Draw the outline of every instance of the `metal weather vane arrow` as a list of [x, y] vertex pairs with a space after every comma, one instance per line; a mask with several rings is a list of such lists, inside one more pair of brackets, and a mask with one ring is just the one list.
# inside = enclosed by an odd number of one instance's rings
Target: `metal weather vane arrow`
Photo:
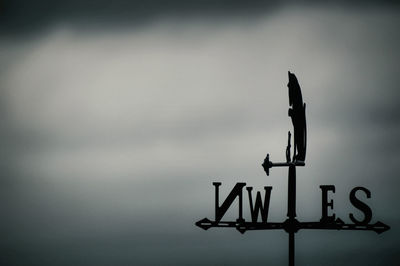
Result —
[[[350, 193], [350, 200], [353, 205], [364, 213], [364, 219], [360, 221], [350, 214], [350, 219], [355, 223], [351, 224], [346, 224], [339, 218], [335, 218], [335, 214], [328, 216], [328, 208], [333, 209], [333, 201], [328, 201], [328, 191], [336, 192], [334, 185], [324, 185], [320, 186], [322, 193], [322, 217], [320, 221], [316, 222], [299, 222], [296, 218], [296, 166], [305, 166], [307, 140], [306, 119], [305, 112], [306, 106], [302, 98], [301, 88], [295, 75], [288, 71], [289, 81], [288, 85], [289, 93], [289, 115], [292, 121], [294, 134], [293, 157], [291, 157], [291, 134], [289, 130], [288, 135], [288, 143], [286, 149], [286, 162], [282, 162], [274, 163], [270, 161], [268, 153], [262, 165], [268, 177], [272, 167], [288, 167], [288, 196], [287, 219], [282, 222], [267, 222], [270, 194], [273, 187], [264, 187], [265, 191], [264, 206], [260, 194], [258, 191], [254, 205], [252, 200], [251, 187], [247, 187], [249, 198], [252, 221], [248, 222], [243, 219], [242, 210], [242, 190], [246, 183], [237, 183], [224, 202], [219, 206], [219, 187], [222, 183], [216, 182], [212, 183], [215, 187], [215, 221], [205, 218], [194, 223], [199, 227], [205, 230], [213, 227], [222, 228], [236, 228], [239, 232], [243, 233], [254, 230], [270, 230], [281, 229], [286, 231], [289, 235], [289, 265], [293, 266], [295, 259], [295, 233], [303, 229], [338, 230], [366, 230], [373, 231], [379, 234], [389, 230], [389, 226], [379, 221], [373, 224], [369, 224], [372, 217], [372, 212], [370, 208], [356, 197], [356, 191], [363, 191], [369, 199], [371, 194], [368, 189], [361, 187], [354, 188]], [[239, 218], [235, 221], [222, 221], [222, 218], [227, 210], [237, 197], [239, 200]], [[262, 222], [258, 222], [258, 217], [261, 212]]]

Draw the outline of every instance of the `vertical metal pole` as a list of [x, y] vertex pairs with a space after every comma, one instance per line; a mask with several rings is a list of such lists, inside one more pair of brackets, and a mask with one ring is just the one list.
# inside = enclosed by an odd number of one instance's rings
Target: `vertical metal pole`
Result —
[[289, 266], [294, 266], [295, 264], [295, 234], [294, 232], [290, 232], [289, 235]]
[[294, 165], [289, 166], [288, 186], [288, 210], [287, 215], [290, 220], [291, 220], [295, 219], [296, 215], [296, 169]]
[[295, 230], [294, 225], [296, 214], [296, 169], [294, 165], [293, 165], [289, 167], [288, 182], [288, 211], [287, 215], [289, 220], [289, 224], [290, 224], [288, 232], [289, 232], [289, 266], [294, 266], [295, 264]]

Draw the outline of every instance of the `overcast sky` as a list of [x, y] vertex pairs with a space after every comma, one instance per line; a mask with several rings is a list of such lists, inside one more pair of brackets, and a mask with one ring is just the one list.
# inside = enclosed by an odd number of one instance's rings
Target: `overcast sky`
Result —
[[[373, 211], [372, 222], [381, 221], [392, 226], [391, 230], [381, 235], [370, 232], [333, 231], [300, 231], [296, 237], [296, 260], [299, 265], [398, 265], [399, 247], [398, 174], [400, 135], [399, 85], [400, 9], [389, 1], [348, 4], [334, 1], [324, 4], [308, 0], [295, 5], [288, 1], [278, 1], [269, 5], [262, 1], [174, 1], [167, 5], [162, 1], [140, 2], [116, 1], [112, 2], [70, 1], [56, 4], [51, 1], [3, 1], [0, 16], [0, 136], [1, 152], [0, 199], [1, 265], [287, 265], [287, 234], [282, 231], [248, 232], [242, 235], [233, 229], [212, 229], [204, 231], [193, 225], [197, 220], [214, 215], [214, 181], [221, 181], [221, 199], [227, 195], [236, 182], [242, 181], [258, 190], [267, 185], [272, 187], [269, 221], [285, 221], [287, 201], [287, 171], [273, 168], [268, 178], [260, 165], [268, 152], [273, 161], [284, 161], [287, 133], [292, 127], [288, 115], [287, 70], [297, 74], [307, 106], [308, 142], [306, 167], [297, 170], [297, 218], [302, 221], [318, 221], [321, 216], [321, 185], [335, 184], [335, 214], [348, 223], [350, 213], [363, 217], [349, 202], [349, 193], [354, 186], [366, 186], [373, 196], [365, 200]], [[232, 210], [226, 218], [235, 219], [236, 211]], [[244, 209], [248, 218], [248, 202], [245, 196]]]

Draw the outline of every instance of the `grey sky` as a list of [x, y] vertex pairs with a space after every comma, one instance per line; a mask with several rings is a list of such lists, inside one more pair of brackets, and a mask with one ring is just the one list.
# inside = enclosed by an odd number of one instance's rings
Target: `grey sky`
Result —
[[320, 184], [336, 184], [335, 213], [348, 222], [348, 212], [356, 212], [348, 200], [348, 194], [353, 187], [361, 185], [370, 189], [373, 197], [367, 201], [373, 209], [373, 221], [381, 220], [393, 228], [382, 236], [367, 232], [302, 232], [298, 234], [297, 257], [299, 265], [325, 265], [326, 260], [332, 261], [332, 265], [398, 265], [400, 215], [395, 202], [399, 201], [397, 173], [400, 128], [398, 100], [399, 21], [399, 9], [392, 6], [356, 8], [316, 5], [293, 6], [288, 4], [257, 16], [202, 17], [162, 16], [140, 27], [103, 24], [72, 23], [49, 19], [37, 30], [16, 36], [4, 30], [0, 44], [1, 141], [2, 147], [1, 180], [2, 238], [0, 245], [5, 252], [1, 259], [7, 265], [162, 265], [286, 265], [287, 237], [283, 232], [251, 232], [241, 235], [233, 230], [213, 230], [205, 232], [194, 226], [194, 222], [206, 216], [212, 217], [214, 203], [212, 181], [222, 181], [222, 196], [227, 194], [235, 182], [243, 181], [259, 190], [265, 185], [273, 185], [270, 212], [270, 221], [283, 221], [286, 213], [286, 171], [275, 168], [267, 178], [260, 165], [268, 151], [274, 161], [283, 159], [287, 132], [292, 127], [288, 118], [287, 71], [293, 71], [299, 79], [307, 107], [309, 141], [306, 167], [298, 171], [298, 219], [319, 221], [321, 200]]

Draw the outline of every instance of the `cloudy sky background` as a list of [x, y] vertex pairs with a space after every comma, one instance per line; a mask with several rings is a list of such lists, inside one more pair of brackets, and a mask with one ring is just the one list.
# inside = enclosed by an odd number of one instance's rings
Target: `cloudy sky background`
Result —
[[[279, 222], [285, 220], [287, 201], [287, 171], [274, 168], [268, 178], [260, 166], [267, 152], [273, 161], [284, 160], [287, 132], [292, 126], [288, 116], [287, 70], [297, 74], [307, 104], [308, 138], [307, 166], [298, 170], [297, 199], [297, 214], [300, 221], [318, 221], [321, 216], [321, 192], [318, 185], [335, 184], [335, 212], [343, 221], [350, 222], [348, 213], [363, 217], [349, 202], [349, 193], [354, 186], [365, 186], [372, 192], [372, 199], [365, 200], [373, 210], [372, 222], [382, 221], [393, 228], [381, 236], [372, 232], [330, 231], [300, 231], [296, 236], [296, 260], [299, 265], [397, 265], [400, 258], [400, 223], [398, 181], [400, 121], [399, 99], [400, 9], [396, 4], [368, 2], [361, 4], [302, 2], [296, 5], [282, 0], [269, 4], [262, 1], [173, 1], [167, 5], [161, 1], [141, 2], [72, 1], [57, 4], [42, 0], [34, 4], [27, 1], [1, 2], [0, 7], [0, 129], [1, 158], [0, 199], [1, 265], [287, 265], [287, 234], [281, 231], [246, 232], [243, 236], [235, 230], [216, 229], [205, 231], [193, 226], [197, 220], [214, 215], [214, 181], [222, 181], [221, 198], [225, 197], [236, 182], [243, 181], [259, 190], [266, 185], [273, 186], [269, 220]], [[236, 219], [234, 208], [226, 218]], [[244, 207], [248, 216], [248, 202], [245, 196]]]

